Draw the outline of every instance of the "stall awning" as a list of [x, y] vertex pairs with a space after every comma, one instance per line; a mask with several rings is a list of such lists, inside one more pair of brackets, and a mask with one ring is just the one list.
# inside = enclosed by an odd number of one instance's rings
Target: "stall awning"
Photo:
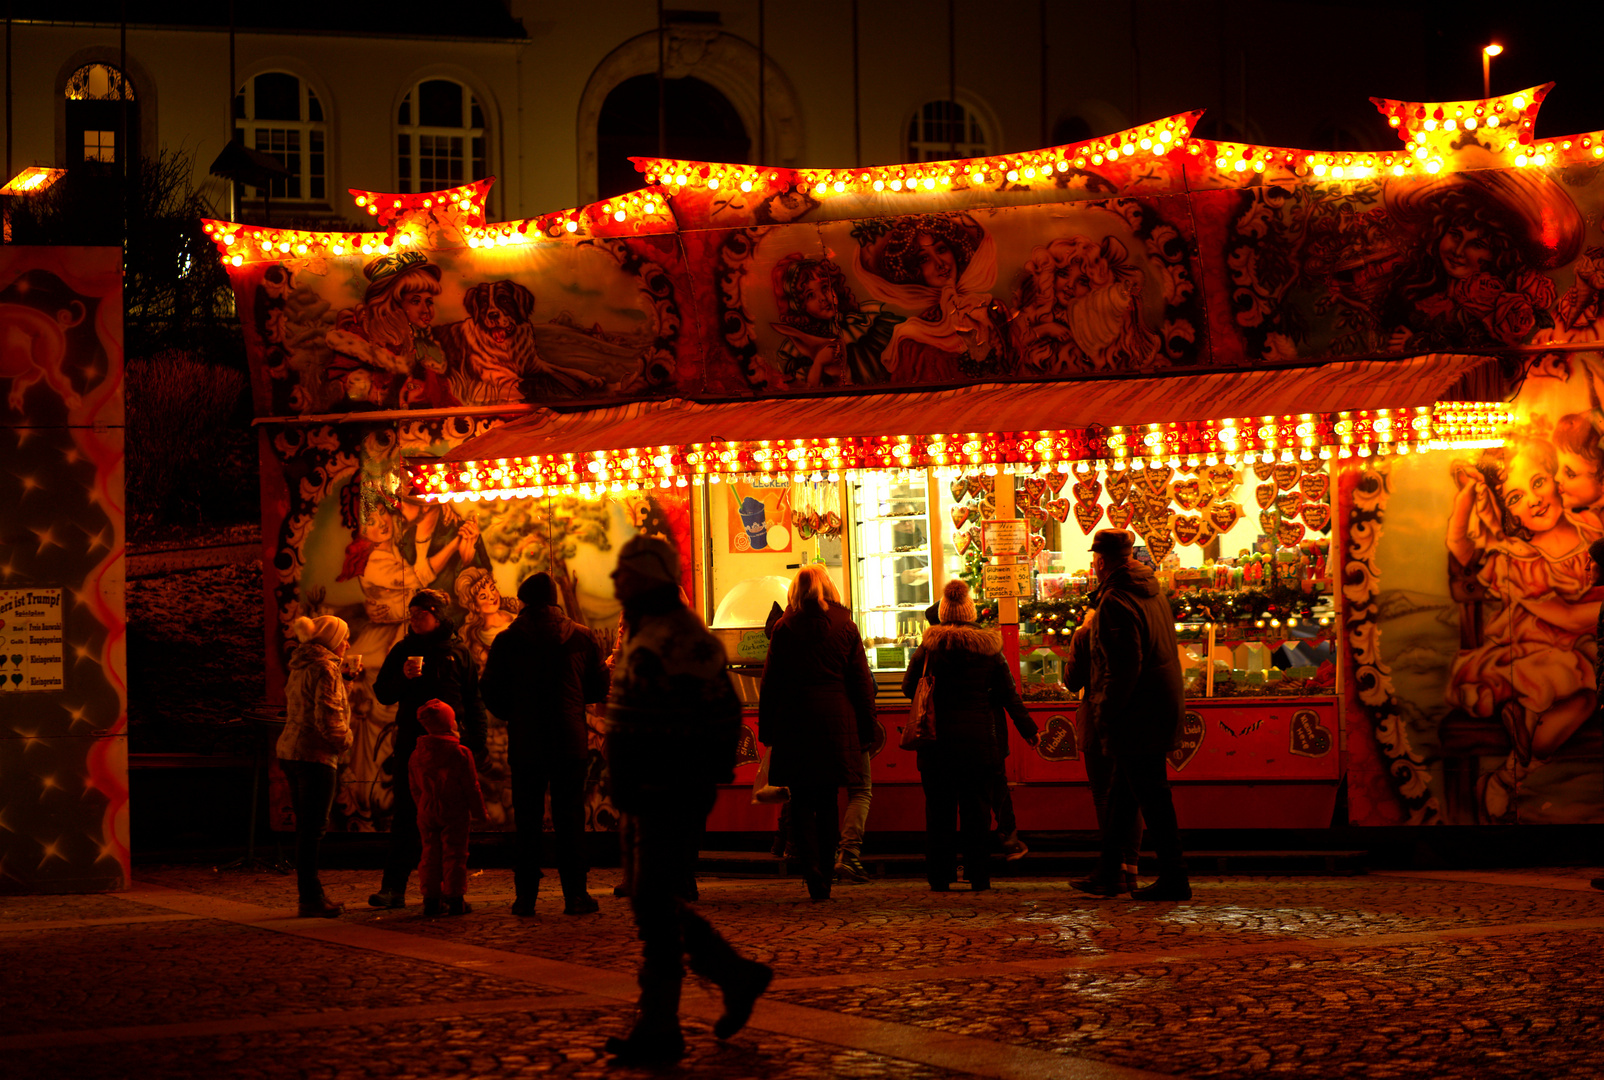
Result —
[[1433, 354], [1402, 359], [1340, 361], [1312, 367], [1034, 383], [984, 384], [946, 390], [760, 399], [710, 403], [676, 399], [636, 402], [572, 412], [539, 409], [460, 445], [442, 460], [460, 462], [725, 441], [868, 437], [968, 432], [1035, 431], [1256, 417], [1420, 407], [1443, 401], [1501, 401], [1508, 396], [1496, 357]]

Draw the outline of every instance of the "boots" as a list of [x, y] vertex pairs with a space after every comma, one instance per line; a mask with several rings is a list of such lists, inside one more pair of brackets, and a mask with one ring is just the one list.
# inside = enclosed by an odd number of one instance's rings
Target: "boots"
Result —
[[678, 1019], [681, 985], [679, 977], [667, 978], [649, 976], [643, 972], [640, 979], [641, 989], [638, 1017], [629, 1035], [625, 1037], [609, 1037], [604, 1044], [605, 1051], [615, 1056], [613, 1064], [628, 1067], [662, 1068], [674, 1065], [684, 1056], [684, 1042]]
[[728, 1039], [744, 1027], [750, 1017], [757, 999], [767, 988], [774, 974], [769, 966], [756, 961], [742, 960], [732, 974], [720, 983], [725, 1013], [714, 1023], [713, 1032], [718, 1039]]
[[445, 897], [446, 914], [450, 916], [460, 916], [471, 912], [472, 906], [461, 896]]
[[520, 891], [511, 905], [510, 910], [513, 915], [519, 917], [532, 917], [536, 915], [536, 902], [538, 894], [538, 880], [535, 889]]
[[1134, 890], [1133, 899], [1141, 901], [1186, 901], [1193, 897], [1184, 861], [1176, 859], [1170, 863], [1161, 862], [1159, 877], [1153, 884]]
[[332, 902], [324, 895], [320, 894], [316, 897], [299, 900], [298, 909], [298, 917], [311, 917], [334, 918], [343, 914], [344, 909], [343, 904]]

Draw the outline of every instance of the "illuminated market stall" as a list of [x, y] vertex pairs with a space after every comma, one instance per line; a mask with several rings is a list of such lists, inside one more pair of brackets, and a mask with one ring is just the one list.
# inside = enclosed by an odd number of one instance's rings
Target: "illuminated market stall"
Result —
[[[1395, 153], [1320, 153], [1198, 140], [1190, 113], [1080, 144], [994, 158], [835, 171], [642, 160], [647, 188], [616, 200], [523, 222], [484, 222], [485, 183], [423, 195], [358, 194], [382, 231], [324, 235], [208, 222], [234, 277], [252, 351], [263, 444], [272, 670], [282, 663], [285, 623], [309, 609], [347, 613], [369, 668], [400, 635], [409, 591], [432, 585], [454, 597], [475, 656], [513, 616], [516, 583], [536, 568], [554, 572], [569, 610], [610, 640], [619, 614], [606, 580], [616, 546], [642, 530], [666, 537], [682, 551], [687, 595], [726, 641], [748, 704], [755, 705], [769, 610], [803, 562], [823, 563], [856, 616], [882, 690], [872, 830], [922, 829], [917, 770], [894, 736], [907, 710], [899, 682], [939, 582], [965, 576], [998, 625], [1044, 739], [1009, 756], [1022, 829], [1087, 828], [1093, 820], [1061, 660], [1092, 588], [1087, 537], [1099, 527], [1130, 528], [1173, 596], [1190, 707], [1171, 769], [1186, 826], [1327, 826], [1346, 802], [1354, 823], [1597, 819], [1603, 809], [1587, 615], [1599, 608], [1575, 556], [1602, 527], [1595, 325], [1603, 282], [1595, 135], [1535, 140], [1540, 88], [1483, 102], [1378, 104], [1403, 141]], [[360, 740], [336, 809], [346, 828], [384, 828], [389, 805], [384, 708], [358, 689]], [[710, 829], [772, 829], [775, 811], [748, 798], [761, 748], [753, 736]], [[504, 755], [485, 774], [493, 820], [510, 821]], [[592, 776], [591, 827], [613, 823], [601, 768]], [[1526, 675], [1558, 664], [1570, 679], [1543, 701]]]

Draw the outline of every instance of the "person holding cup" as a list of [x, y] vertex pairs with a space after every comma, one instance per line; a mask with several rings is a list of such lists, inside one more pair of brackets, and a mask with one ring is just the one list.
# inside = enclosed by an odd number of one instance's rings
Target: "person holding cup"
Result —
[[318, 875], [318, 854], [335, 794], [339, 764], [352, 745], [349, 700], [345, 683], [360, 666], [360, 657], [346, 659], [349, 637], [349, 626], [339, 617], [296, 618], [290, 627], [299, 643], [291, 655], [286, 690], [286, 723], [274, 750], [288, 783], [295, 818], [297, 879], [300, 916], [332, 918], [343, 914], [343, 905], [327, 899]]

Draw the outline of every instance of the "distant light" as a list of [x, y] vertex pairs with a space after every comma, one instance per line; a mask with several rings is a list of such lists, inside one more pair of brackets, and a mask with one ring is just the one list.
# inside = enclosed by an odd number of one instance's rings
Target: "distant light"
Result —
[[1485, 46], [1482, 51], [1487, 57], [1495, 57], [1501, 54], [1503, 50], [1501, 45], [1495, 43]]
[[0, 189], [0, 195], [19, 195], [36, 194], [48, 188], [65, 174], [65, 169], [34, 166], [22, 170]]

